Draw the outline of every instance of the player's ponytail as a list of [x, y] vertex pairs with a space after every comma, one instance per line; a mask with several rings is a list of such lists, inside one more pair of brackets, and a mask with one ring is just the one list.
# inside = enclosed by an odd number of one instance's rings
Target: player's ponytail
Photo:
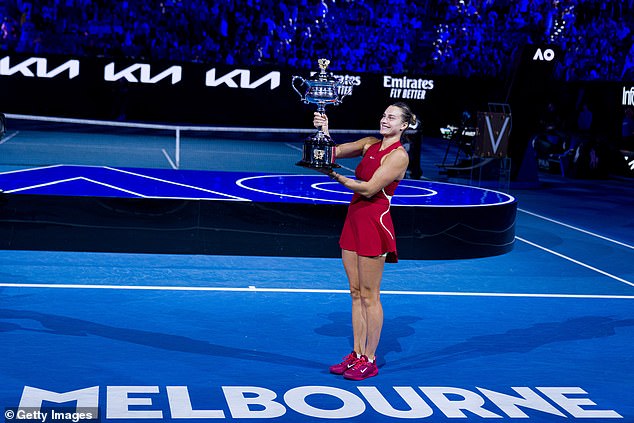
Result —
[[402, 102], [398, 102], [393, 104], [394, 107], [398, 107], [402, 111], [404, 123], [405, 121], [408, 125], [408, 129], [416, 129], [418, 126], [418, 120], [416, 116], [412, 111], [410, 107], [406, 103]]

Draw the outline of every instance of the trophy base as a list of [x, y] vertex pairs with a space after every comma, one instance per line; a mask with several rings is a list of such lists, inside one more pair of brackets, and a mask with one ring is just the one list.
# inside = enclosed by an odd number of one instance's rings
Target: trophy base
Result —
[[329, 172], [334, 168], [342, 167], [335, 163], [336, 149], [336, 145], [329, 136], [323, 133], [320, 128], [317, 133], [305, 139], [302, 152], [302, 158], [296, 165], [325, 173], [324, 171]]
[[335, 163], [320, 165], [319, 166], [313, 163], [307, 162], [302, 160], [296, 163], [297, 166], [319, 171], [322, 170], [327, 170], [329, 171], [335, 168], [340, 168], [341, 166], [340, 165]]

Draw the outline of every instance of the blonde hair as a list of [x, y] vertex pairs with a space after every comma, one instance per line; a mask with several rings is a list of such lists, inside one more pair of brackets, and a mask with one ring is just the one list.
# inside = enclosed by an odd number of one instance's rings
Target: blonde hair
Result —
[[416, 115], [412, 111], [410, 107], [406, 103], [402, 102], [398, 102], [391, 105], [397, 107], [402, 110], [403, 117], [403, 121], [408, 124], [408, 129], [415, 129], [419, 126], [419, 122]]

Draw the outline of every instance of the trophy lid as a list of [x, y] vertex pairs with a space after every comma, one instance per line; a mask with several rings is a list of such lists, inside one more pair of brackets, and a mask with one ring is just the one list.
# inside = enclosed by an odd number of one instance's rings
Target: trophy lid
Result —
[[318, 64], [320, 69], [320, 73], [324, 74], [326, 70], [330, 63], [330, 60], [324, 58], [320, 58], [319, 60], [318, 58]]
[[329, 59], [322, 58], [318, 59], [319, 70], [321, 71], [312, 78], [313, 81], [328, 81], [332, 83], [336, 83], [339, 81], [333, 76], [332, 72], [326, 72], [327, 68], [331, 62]]

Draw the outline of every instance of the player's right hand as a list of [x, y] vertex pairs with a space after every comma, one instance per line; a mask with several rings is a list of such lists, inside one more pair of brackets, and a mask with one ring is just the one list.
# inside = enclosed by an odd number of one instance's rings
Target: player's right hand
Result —
[[328, 127], [328, 119], [326, 115], [327, 114], [322, 114], [318, 112], [314, 112], [313, 125], [317, 128], [321, 127], [323, 131], [324, 130]]

